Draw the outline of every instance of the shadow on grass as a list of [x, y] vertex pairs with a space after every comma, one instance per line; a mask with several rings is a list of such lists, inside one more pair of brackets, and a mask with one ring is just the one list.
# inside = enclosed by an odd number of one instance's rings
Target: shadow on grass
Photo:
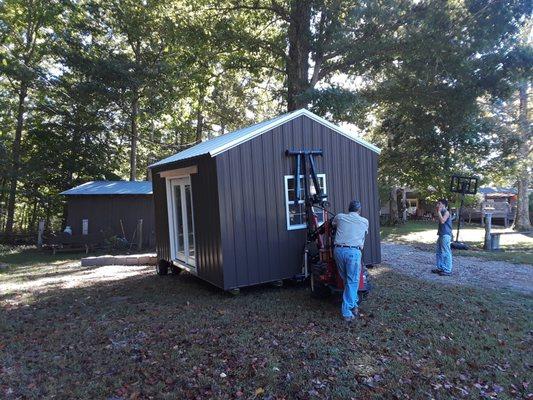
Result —
[[532, 317], [527, 313], [532, 300], [518, 295], [511, 306], [506, 298], [470, 289], [441, 286], [400, 276], [383, 266], [372, 271], [376, 289], [362, 307], [363, 318], [356, 324], [346, 324], [339, 318], [339, 298], [320, 301], [311, 299], [307, 285], [278, 288], [265, 285], [243, 289], [236, 298], [189, 274], [158, 276], [149, 268], [137, 268], [133, 274], [114, 281], [90, 279], [70, 288], [48, 286], [34, 292], [29, 302], [7, 303], [0, 318], [0, 358], [3, 374], [1, 378], [5, 398], [118, 398], [205, 399], [281, 397], [290, 398], [388, 398], [393, 396], [417, 398], [459, 396], [462, 389], [478, 398], [477, 382], [502, 386], [507, 393], [526, 378], [527, 331]]

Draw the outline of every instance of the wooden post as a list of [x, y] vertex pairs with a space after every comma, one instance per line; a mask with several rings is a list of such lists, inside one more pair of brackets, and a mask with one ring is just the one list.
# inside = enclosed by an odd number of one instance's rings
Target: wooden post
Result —
[[406, 193], [406, 189], [404, 186], [402, 189], [402, 203], [403, 207], [402, 218], [402, 222], [405, 223], [407, 222], [407, 204]]
[[42, 247], [43, 243], [43, 237], [45, 225], [45, 221], [44, 220], [40, 220], [38, 224], [38, 228], [37, 245], [39, 248]]
[[143, 227], [143, 219], [139, 219], [137, 225], [137, 230], [138, 236], [137, 234], [138, 246], [138, 250], [142, 250], [143, 240], [142, 225]]
[[485, 235], [484, 246], [484, 250], [492, 250], [491, 240], [491, 236], [492, 212], [489, 212], [485, 211]]

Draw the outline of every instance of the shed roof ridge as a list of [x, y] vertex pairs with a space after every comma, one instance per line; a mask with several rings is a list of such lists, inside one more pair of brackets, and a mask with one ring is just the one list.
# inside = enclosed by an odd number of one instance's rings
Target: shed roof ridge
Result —
[[213, 157], [241, 144], [296, 118], [304, 115], [348, 138], [379, 154], [381, 150], [372, 144], [359, 137], [349, 130], [338, 126], [306, 109], [303, 108], [292, 112], [280, 115], [274, 118], [260, 122], [214, 138], [200, 143], [187, 149], [165, 158], [149, 166], [153, 167], [208, 154]]

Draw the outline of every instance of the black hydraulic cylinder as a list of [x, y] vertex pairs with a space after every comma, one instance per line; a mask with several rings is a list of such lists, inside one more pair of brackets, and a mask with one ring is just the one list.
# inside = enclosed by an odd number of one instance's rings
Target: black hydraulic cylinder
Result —
[[318, 198], [322, 198], [322, 190], [320, 187], [318, 179], [316, 172], [313, 156], [312, 154], [309, 155], [310, 167], [310, 171], [313, 182], [315, 187], [315, 191]]
[[[296, 164], [295, 185], [295, 200], [298, 201], [300, 200], [300, 182], [299, 178], [301, 174], [300, 167], [301, 169], [301, 155], [297, 154], [295, 158], [296, 160]], [[304, 161], [305, 163], [305, 159], [304, 157]]]

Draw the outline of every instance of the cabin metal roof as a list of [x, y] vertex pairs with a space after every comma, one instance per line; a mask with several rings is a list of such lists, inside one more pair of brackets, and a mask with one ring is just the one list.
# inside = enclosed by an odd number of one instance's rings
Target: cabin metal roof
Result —
[[508, 195], [514, 195], [518, 193], [518, 190], [514, 188], [496, 187], [481, 187], [478, 189], [478, 193], [479, 192], [486, 195], [497, 195], [499, 194], [503, 196]]
[[296, 111], [278, 116], [278, 117], [255, 124], [214, 138], [200, 143], [178, 153], [150, 165], [150, 167], [154, 167], [199, 156], [208, 154], [212, 157], [239, 145], [291, 120], [304, 115], [324, 125], [342, 135], [362, 145], [379, 154], [382, 151], [377, 147], [362, 139], [352, 132], [334, 124], [305, 109], [301, 109]]
[[68, 196], [73, 195], [152, 195], [152, 182], [148, 181], [91, 181], [62, 192], [59, 194]]

